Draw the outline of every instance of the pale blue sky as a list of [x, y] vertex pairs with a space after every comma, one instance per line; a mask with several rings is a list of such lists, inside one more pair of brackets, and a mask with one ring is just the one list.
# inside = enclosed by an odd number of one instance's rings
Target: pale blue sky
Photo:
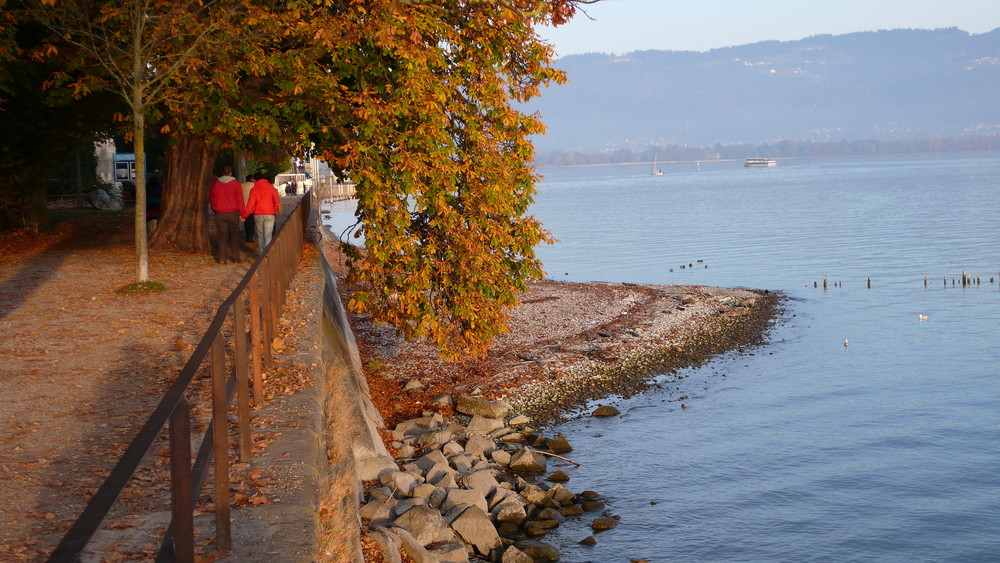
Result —
[[927, 29], [955, 27], [976, 35], [1000, 27], [1000, 0], [660, 0], [603, 0], [584, 9], [593, 19], [580, 12], [569, 24], [557, 28], [540, 30], [542, 37], [556, 46], [558, 56], [588, 52], [623, 53], [645, 49], [705, 51], [714, 48], [752, 43], [764, 40], [795, 40], [819, 34], [837, 34], [884, 29], [910, 28]]

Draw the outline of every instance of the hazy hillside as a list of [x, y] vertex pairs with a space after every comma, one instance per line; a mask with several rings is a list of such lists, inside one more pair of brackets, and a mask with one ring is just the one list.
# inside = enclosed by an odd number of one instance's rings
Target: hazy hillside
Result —
[[772, 41], [700, 52], [644, 51], [621, 55], [594, 54], [566, 56], [555, 65], [567, 72], [571, 83], [546, 89], [527, 109], [540, 111], [550, 131], [535, 141], [539, 150], [560, 149], [594, 150], [610, 146], [648, 146], [655, 143], [704, 145], [794, 139], [829, 140], [916, 138], [972, 132], [1000, 131], [1000, 29], [974, 36], [958, 29], [878, 31], [836, 36], [824, 35], [791, 42]]

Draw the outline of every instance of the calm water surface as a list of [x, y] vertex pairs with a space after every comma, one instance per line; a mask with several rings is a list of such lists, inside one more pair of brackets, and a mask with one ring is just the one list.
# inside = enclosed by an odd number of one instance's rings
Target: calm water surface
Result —
[[[570, 474], [571, 491], [598, 490], [621, 521], [616, 529], [598, 534], [594, 548], [576, 544], [589, 534], [589, 517], [562, 525], [548, 540], [560, 545], [564, 561], [847, 561], [1000, 561], [1000, 168], [1000, 155], [782, 161], [775, 169], [744, 169], [740, 162], [664, 166], [665, 176], [651, 177], [648, 166], [546, 169], [533, 212], [561, 242], [538, 250], [551, 279], [574, 281], [611, 281], [751, 287], [781, 291], [789, 297], [787, 314], [773, 332], [770, 344], [743, 354], [728, 355], [664, 381], [662, 389], [616, 402], [623, 416], [608, 420], [580, 419], [547, 431], [567, 435], [582, 466], [549, 464]], [[950, 280], [964, 271], [982, 276], [981, 286], [952, 287]]]
[[[547, 169], [534, 212], [562, 242], [539, 250], [551, 278], [578, 281], [624, 281], [754, 287], [781, 291], [789, 295], [788, 314], [772, 335], [772, 343], [749, 354], [725, 356], [641, 397], [617, 402], [624, 416], [611, 420], [581, 419], [553, 429], [567, 436], [582, 467], [567, 466], [571, 490], [595, 489], [605, 495], [610, 510], [621, 517], [619, 528], [597, 535], [598, 545], [586, 548], [575, 543], [590, 533], [585, 522], [566, 524], [550, 539], [560, 544], [566, 561], [857, 561], [1000, 561], [1000, 283], [1000, 156], [966, 155], [961, 157], [797, 160], [772, 169], [745, 169], [738, 164], [679, 165], [660, 177], [649, 176], [646, 167]], [[950, 280], [964, 271], [982, 276], [982, 286], [952, 288]]]

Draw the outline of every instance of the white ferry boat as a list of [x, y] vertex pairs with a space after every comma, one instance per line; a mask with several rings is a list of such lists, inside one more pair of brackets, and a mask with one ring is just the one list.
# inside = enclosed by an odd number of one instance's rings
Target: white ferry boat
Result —
[[773, 167], [777, 166], [776, 159], [770, 158], [747, 158], [745, 162], [745, 167]]

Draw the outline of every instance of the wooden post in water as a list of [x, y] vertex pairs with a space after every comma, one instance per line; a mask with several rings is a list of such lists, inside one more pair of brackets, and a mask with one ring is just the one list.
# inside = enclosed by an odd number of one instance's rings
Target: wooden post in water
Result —
[[826, 289], [827, 289], [828, 285], [828, 278], [829, 277], [825, 276], [823, 278], [823, 288]]
[[871, 287], [871, 279], [869, 276], [867, 279], [867, 288], [870, 289]]
[[927, 288], [928, 286], [928, 277], [926, 274], [924, 277], [924, 287]]

